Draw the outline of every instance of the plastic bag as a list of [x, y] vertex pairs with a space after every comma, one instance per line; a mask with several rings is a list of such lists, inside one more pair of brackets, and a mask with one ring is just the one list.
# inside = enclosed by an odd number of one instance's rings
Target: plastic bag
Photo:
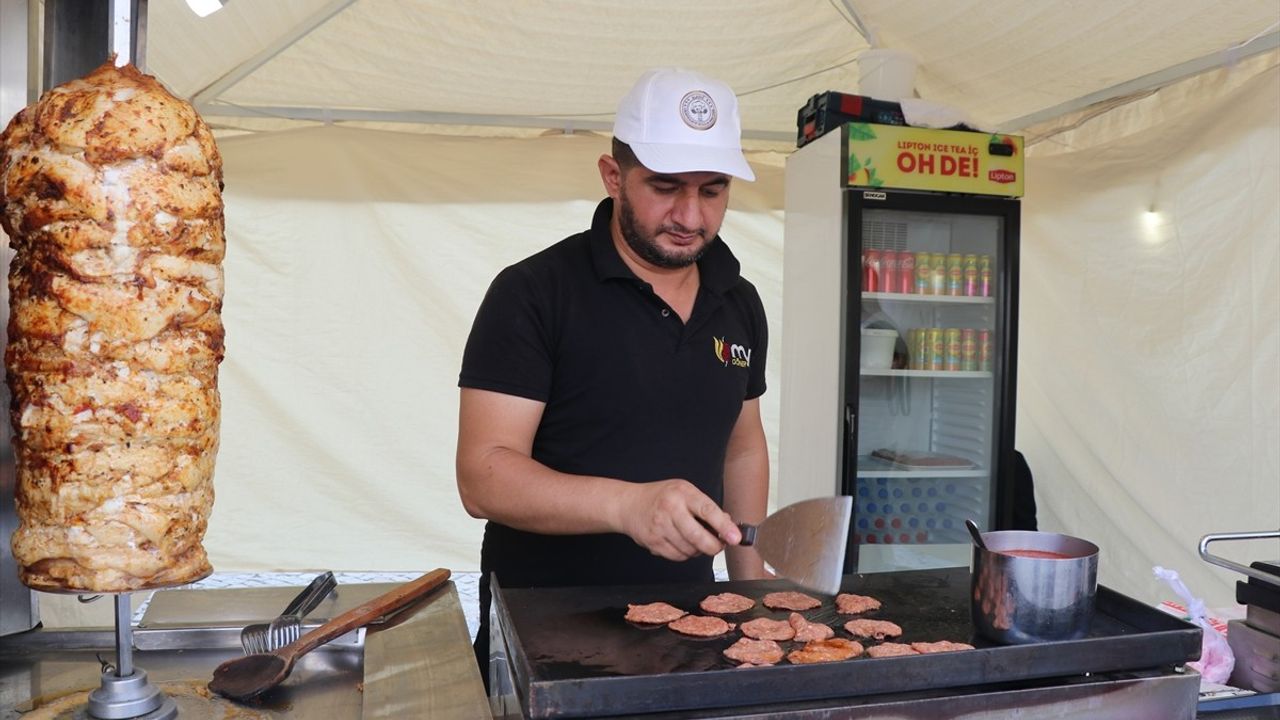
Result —
[[1175, 571], [1156, 566], [1153, 570], [1156, 576], [1166, 581], [1187, 606], [1190, 622], [1202, 628], [1202, 648], [1200, 660], [1186, 664], [1201, 673], [1202, 680], [1221, 684], [1226, 683], [1234, 667], [1234, 655], [1225, 637], [1212, 627], [1206, 616], [1206, 610], [1203, 600], [1194, 597]]

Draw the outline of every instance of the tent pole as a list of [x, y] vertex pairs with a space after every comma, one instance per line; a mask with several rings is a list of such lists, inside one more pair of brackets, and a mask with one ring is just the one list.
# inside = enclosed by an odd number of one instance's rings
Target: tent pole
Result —
[[997, 128], [1002, 132], [1015, 132], [1084, 109], [1093, 105], [1157, 89], [1194, 75], [1280, 47], [1280, 30], [1256, 38], [1238, 47], [1209, 54], [1045, 109], [1000, 123]]
[[214, 100], [223, 92], [240, 81], [355, 2], [355, 0], [332, 0], [280, 37], [256, 54], [193, 95], [190, 102], [198, 108]]

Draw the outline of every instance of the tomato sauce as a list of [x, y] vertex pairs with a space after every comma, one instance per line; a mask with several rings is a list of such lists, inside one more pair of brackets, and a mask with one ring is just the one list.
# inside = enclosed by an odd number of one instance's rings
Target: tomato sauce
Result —
[[1025, 549], [1016, 549], [1014, 550], [1002, 550], [996, 551], [1002, 554], [1020, 557], [1047, 559], [1068, 559], [1074, 556], [1066, 554], [1048, 551]]

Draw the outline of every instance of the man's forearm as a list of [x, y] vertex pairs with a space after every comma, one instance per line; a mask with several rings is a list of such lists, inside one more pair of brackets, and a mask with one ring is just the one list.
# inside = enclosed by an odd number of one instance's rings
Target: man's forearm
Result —
[[603, 477], [572, 475], [555, 471], [515, 450], [498, 448], [486, 451], [474, 458], [460, 459], [458, 468], [460, 488], [465, 508], [474, 516], [493, 520], [518, 529], [545, 534], [579, 534], [617, 532], [621, 529], [616, 510], [619, 496], [625, 492], [627, 483]]

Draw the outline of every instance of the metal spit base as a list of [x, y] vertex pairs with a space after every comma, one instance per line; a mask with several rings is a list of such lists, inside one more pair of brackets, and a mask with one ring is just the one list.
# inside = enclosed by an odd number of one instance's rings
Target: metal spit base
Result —
[[89, 694], [85, 717], [95, 720], [173, 720], [178, 714], [176, 703], [149, 681], [146, 671], [133, 665], [133, 641], [130, 593], [114, 594], [115, 613], [116, 665], [102, 672], [100, 686]]

